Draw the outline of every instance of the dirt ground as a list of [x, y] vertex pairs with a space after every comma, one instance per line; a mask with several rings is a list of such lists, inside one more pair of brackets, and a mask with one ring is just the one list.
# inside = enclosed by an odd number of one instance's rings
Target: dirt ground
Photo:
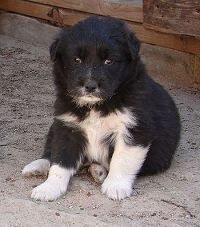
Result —
[[99, 185], [95, 184], [89, 175], [82, 173], [72, 178], [67, 194], [62, 198], [54, 202], [37, 202], [30, 199], [31, 189], [42, 182], [44, 178], [23, 178], [21, 174], [22, 168], [31, 161], [39, 158], [42, 152], [46, 134], [53, 118], [54, 87], [52, 82], [51, 67], [47, 48], [37, 47], [14, 39], [4, 35], [0, 35], [0, 226], [93, 226], [171, 226], [200, 226], [200, 93], [187, 89], [174, 88], [167, 87], [177, 104], [180, 111], [182, 122], [182, 137], [180, 145], [170, 170], [161, 175], [140, 178], [135, 185], [135, 195], [121, 202], [110, 200], [101, 194]]

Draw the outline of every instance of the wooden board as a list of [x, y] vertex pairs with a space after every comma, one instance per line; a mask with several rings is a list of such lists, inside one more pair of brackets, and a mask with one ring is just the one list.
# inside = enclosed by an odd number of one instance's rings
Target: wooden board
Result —
[[[47, 20], [60, 25], [60, 17], [58, 22], [55, 17], [54, 19], [51, 14], [53, 8], [54, 7], [45, 5], [37, 4], [32, 2], [20, 0], [0, 0], [0, 9], [25, 15]], [[90, 15], [82, 13], [77, 13], [76, 14], [74, 10], [64, 10], [60, 9], [60, 15], [62, 19], [62, 23], [66, 24], [67, 25], [72, 25], [76, 23], [76, 22], [86, 18], [86, 17]]]
[[200, 54], [200, 39], [194, 38], [196, 37], [181, 35], [176, 35], [164, 33], [157, 32], [146, 28], [137, 24], [129, 23], [129, 27], [133, 29], [136, 33], [138, 38], [144, 43], [153, 44], [158, 46], [165, 47], [177, 50], [184, 52], [196, 54]]
[[119, 18], [136, 22], [138, 22], [142, 23], [143, 21], [143, 15], [142, 0], [140, 1], [123, 1], [122, 3], [105, 0], [32, 0], [30, 1], [35, 2], [53, 6], [62, 7], [62, 8], [71, 9], [94, 14], [104, 15], [108, 15]]
[[175, 0], [177, 1], [171, 0], [144, 0], [144, 25], [148, 28], [163, 32], [196, 36], [200, 38], [200, 0]]
[[[27, 1], [17, 0], [1, 0], [0, 4], [0, 8], [4, 10], [18, 13], [30, 16], [47, 20], [52, 22], [56, 22], [60, 25], [63, 24], [68, 25], [72, 25], [77, 22], [91, 15], [91, 14], [81, 12], [67, 9], [59, 8], [57, 17], [52, 17], [52, 7], [50, 6], [40, 4]], [[130, 22], [128, 22], [129, 27], [135, 31], [137, 36], [142, 42], [156, 45], [173, 49], [185, 52], [196, 54], [200, 54], [200, 40], [193, 37], [177, 35], [167, 34], [162, 33], [147, 29], [142, 26], [142, 24]], [[53, 11], [57, 10], [55, 7]]]

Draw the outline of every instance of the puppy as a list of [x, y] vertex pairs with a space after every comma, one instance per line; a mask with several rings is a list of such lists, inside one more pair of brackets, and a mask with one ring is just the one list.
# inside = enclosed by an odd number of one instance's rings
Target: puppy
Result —
[[172, 99], [164, 89], [150, 78], [139, 56], [140, 42], [122, 21], [109, 17], [91, 17], [68, 29], [64, 29], [50, 47], [50, 53], [54, 66], [54, 75], [57, 97], [55, 104], [55, 118], [48, 134], [46, 144], [42, 158], [32, 162], [23, 169], [23, 175], [27, 176], [40, 174], [49, 175], [45, 182], [33, 189], [31, 197], [36, 200], [49, 201], [55, 200], [66, 193], [69, 181], [79, 168], [86, 163], [97, 163], [109, 172], [102, 184], [101, 191], [113, 200], [120, 200], [131, 196], [134, 183], [137, 175], [143, 175], [159, 173], [169, 168], [180, 138], [180, 126], [179, 115]]

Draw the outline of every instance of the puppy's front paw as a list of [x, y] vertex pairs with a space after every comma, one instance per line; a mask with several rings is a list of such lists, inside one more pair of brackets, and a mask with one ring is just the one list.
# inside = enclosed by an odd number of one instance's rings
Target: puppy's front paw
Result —
[[40, 159], [36, 160], [32, 162], [25, 166], [23, 170], [22, 171], [22, 175], [27, 177], [30, 176], [35, 175], [33, 176], [40, 175], [47, 175], [50, 168], [50, 161], [46, 159]]
[[57, 199], [62, 196], [65, 192], [66, 191], [63, 191], [59, 185], [60, 184], [53, 184], [47, 181], [45, 181], [45, 182], [36, 187], [32, 190], [31, 198], [35, 200], [46, 201], [53, 201]]
[[107, 195], [108, 197], [109, 198], [115, 200], [121, 200], [127, 197], [130, 197], [132, 193], [132, 184], [128, 181], [127, 181], [120, 179], [116, 179], [109, 177], [107, 177], [102, 185], [102, 190], [101, 188], [102, 193]]

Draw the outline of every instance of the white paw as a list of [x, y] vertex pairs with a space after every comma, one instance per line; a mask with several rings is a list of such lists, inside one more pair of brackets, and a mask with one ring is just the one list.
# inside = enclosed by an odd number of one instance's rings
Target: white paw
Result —
[[107, 195], [108, 197], [109, 198], [115, 200], [121, 200], [125, 198], [130, 197], [132, 193], [132, 183], [129, 183], [131, 182], [118, 178], [120, 179], [110, 178], [112, 177], [107, 177], [102, 185], [102, 190], [101, 188], [102, 193]]
[[26, 176], [39, 175], [47, 175], [50, 168], [50, 161], [46, 159], [40, 159], [36, 160], [32, 162], [25, 166], [23, 170], [22, 171], [22, 175], [28, 177]]
[[46, 201], [53, 201], [57, 199], [62, 196], [65, 192], [65, 190], [62, 190], [62, 189], [59, 184], [55, 184], [48, 182], [48, 180], [33, 189], [32, 191], [31, 198], [35, 200]]
[[91, 164], [91, 165], [89, 169], [89, 173], [90, 172], [95, 181], [95, 182], [100, 183], [102, 183], [105, 179], [107, 175], [107, 170], [102, 166], [98, 164], [95, 163]]

